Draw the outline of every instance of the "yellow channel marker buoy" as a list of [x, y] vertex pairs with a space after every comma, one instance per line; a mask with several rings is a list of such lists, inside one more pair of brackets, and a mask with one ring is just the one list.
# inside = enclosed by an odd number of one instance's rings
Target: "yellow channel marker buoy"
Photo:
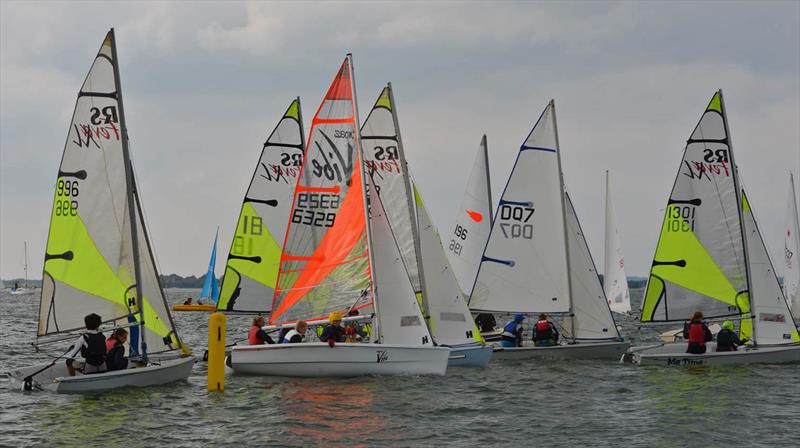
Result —
[[224, 377], [226, 334], [226, 317], [224, 313], [217, 312], [210, 315], [209, 322], [208, 345], [208, 360], [207, 379], [209, 391], [224, 391]]

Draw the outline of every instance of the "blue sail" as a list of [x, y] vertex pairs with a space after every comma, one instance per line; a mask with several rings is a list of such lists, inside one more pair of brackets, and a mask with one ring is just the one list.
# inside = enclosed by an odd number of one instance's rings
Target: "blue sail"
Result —
[[216, 305], [219, 295], [219, 291], [218, 282], [215, 274], [216, 254], [218, 230], [215, 236], [214, 243], [208, 269], [199, 299], [204, 300], [208, 300]]

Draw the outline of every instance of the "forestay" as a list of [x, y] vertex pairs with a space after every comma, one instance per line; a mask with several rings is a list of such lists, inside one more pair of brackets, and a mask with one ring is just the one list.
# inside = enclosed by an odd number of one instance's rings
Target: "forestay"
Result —
[[420, 251], [421, 265], [425, 275], [425, 295], [428, 314], [428, 325], [436, 344], [454, 346], [475, 343], [482, 343], [483, 339], [474, 323], [461, 289], [445, 254], [438, 232], [429, 215], [416, 186], [414, 190], [420, 240]]
[[749, 330], [751, 320], [742, 321], [742, 327], [740, 331], [742, 337], [756, 337], [758, 345], [768, 345], [800, 342], [800, 338], [786, 300], [777, 278], [776, 274], [757, 224], [752, 207], [742, 189], [742, 201], [744, 224], [746, 231], [747, 250], [750, 267], [752, 311], [755, 315], [756, 330], [754, 335]]
[[579, 340], [612, 339], [618, 339], [619, 335], [592, 257], [573, 205], [569, 195], [565, 193], [565, 199], [567, 230], [567, 243], [569, 251], [569, 271], [571, 286], [573, 318], [563, 320], [567, 335]]
[[570, 309], [563, 201], [554, 104], [551, 100], [521, 147], [506, 186], [501, 196], [498, 209], [480, 265], [469, 303], [470, 309], [506, 312], [565, 312]]
[[[121, 326], [144, 319], [146, 330], [144, 334], [150, 353], [162, 352], [181, 346], [165, 301], [143, 219], [132, 170], [126, 170], [127, 133], [125, 127], [118, 76], [113, 29], [107, 35], [79, 92], [58, 174], [45, 256], [38, 330], [39, 338], [84, 329], [84, 317], [91, 312], [99, 314], [107, 326]], [[135, 353], [139, 348], [138, 326], [131, 333], [131, 352]], [[136, 258], [139, 262], [141, 287], [136, 286]], [[137, 297], [141, 297], [142, 310], [139, 309]], [[139, 253], [134, 256], [134, 248], [137, 244]]]
[[325, 317], [332, 311], [342, 311], [364, 307], [371, 303], [369, 262], [367, 245], [365, 212], [358, 132], [358, 122], [351, 59], [349, 55], [342, 64], [313, 119], [303, 165], [294, 193], [289, 225], [286, 233], [270, 318], [272, 324], [291, 321]]
[[610, 188], [609, 174], [606, 170], [606, 189], [605, 198], [606, 202], [605, 219], [605, 234], [603, 287], [611, 310], [618, 313], [627, 313], [631, 312], [630, 295], [624, 265], [624, 259], [621, 246], [621, 240], [615, 218]]
[[792, 174], [790, 172], [790, 183], [788, 197], [784, 251], [784, 263], [783, 278], [784, 292], [791, 306], [791, 310], [793, 315], [796, 319], [800, 319], [800, 263], [798, 260], [798, 254], [800, 254], [800, 225], [798, 216], [797, 201], [794, 188], [794, 183]]
[[702, 311], [706, 318], [741, 315], [749, 310], [746, 270], [735, 175], [720, 91], [713, 97], [687, 143], [678, 173], [665, 212], [662, 227], [642, 305], [641, 321], [685, 321], [696, 311]]
[[382, 200], [385, 203], [389, 221], [393, 232], [396, 236], [406, 269], [415, 292], [419, 298], [423, 288], [418, 265], [417, 244], [418, 239], [406, 159], [399, 130], [391, 83], [381, 91], [361, 130], [364, 162], [367, 172], [371, 177]]
[[493, 217], [487, 142], [486, 135], [483, 135], [480, 143], [460, 206], [457, 212], [453, 232], [447, 236], [443, 242], [447, 249], [447, 253], [457, 279], [463, 291], [469, 292], [474, 284], [481, 257], [490, 233]]
[[294, 191], [302, 165], [304, 142], [300, 101], [298, 97], [290, 105], [265, 142], [256, 168], [245, 195], [228, 257], [218, 305], [218, 310], [244, 312], [264, 312], [270, 310], [277, 281], [283, 242], [286, 232]]

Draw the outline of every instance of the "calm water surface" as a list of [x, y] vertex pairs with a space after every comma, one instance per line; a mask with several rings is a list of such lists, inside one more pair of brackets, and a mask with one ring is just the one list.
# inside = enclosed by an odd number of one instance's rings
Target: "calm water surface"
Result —
[[[486, 369], [450, 369], [446, 377], [375, 377], [333, 380], [227, 376], [225, 393], [206, 392], [206, 364], [197, 362], [189, 382], [86, 396], [24, 393], [13, 387], [4, 372], [0, 377], [0, 446], [252, 446], [486, 446], [512, 443], [518, 446], [766, 446], [800, 446], [800, 364], [776, 366], [763, 365], [708, 368], [641, 368], [610, 362], [541, 362], [494, 362]], [[35, 354], [29, 344], [35, 333], [38, 295], [12, 296], [0, 292], [0, 371], [48, 359], [45, 354]], [[179, 333], [200, 357], [207, 343], [207, 313], [174, 313]], [[633, 318], [618, 318], [628, 339], [637, 342], [656, 340], [657, 330], [647, 328], [639, 330]], [[245, 335], [249, 322], [246, 317], [228, 318], [228, 343]], [[169, 300], [177, 303], [197, 290], [168, 290]], [[642, 293], [634, 290], [636, 300]]]

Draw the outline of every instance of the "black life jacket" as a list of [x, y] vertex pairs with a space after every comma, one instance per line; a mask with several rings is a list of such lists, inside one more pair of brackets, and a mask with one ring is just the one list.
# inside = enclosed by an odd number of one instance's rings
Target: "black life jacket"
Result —
[[717, 351], [735, 351], [736, 347], [734, 339], [735, 339], [735, 333], [729, 330], [722, 329], [717, 335]]
[[106, 361], [106, 344], [104, 335], [99, 332], [97, 333], [85, 333], [82, 335], [86, 344], [81, 349], [81, 354], [85, 359], [86, 363], [95, 366], [102, 366]]

